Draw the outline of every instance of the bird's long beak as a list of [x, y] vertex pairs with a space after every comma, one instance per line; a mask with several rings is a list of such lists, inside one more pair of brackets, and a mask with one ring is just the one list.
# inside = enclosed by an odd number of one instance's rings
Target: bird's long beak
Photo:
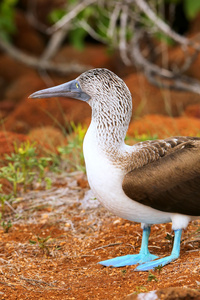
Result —
[[82, 90], [78, 81], [76, 80], [72, 80], [72, 81], [53, 87], [41, 90], [34, 93], [29, 96], [29, 98], [42, 98], [61, 97], [65, 97], [72, 98], [84, 101], [88, 101], [90, 98], [90, 96], [84, 92]]

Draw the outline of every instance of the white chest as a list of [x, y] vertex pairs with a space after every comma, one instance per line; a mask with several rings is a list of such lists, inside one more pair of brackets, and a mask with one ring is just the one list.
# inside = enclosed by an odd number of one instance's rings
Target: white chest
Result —
[[122, 170], [109, 161], [107, 157], [98, 146], [97, 141], [95, 137], [95, 132], [94, 127], [90, 125], [84, 140], [83, 148], [87, 174], [88, 179], [90, 186], [98, 200], [110, 211], [120, 217], [133, 221], [152, 224], [157, 223], [169, 222], [170, 218], [169, 213], [164, 213], [143, 205], [134, 201], [125, 195], [122, 188], [122, 183], [124, 175]]

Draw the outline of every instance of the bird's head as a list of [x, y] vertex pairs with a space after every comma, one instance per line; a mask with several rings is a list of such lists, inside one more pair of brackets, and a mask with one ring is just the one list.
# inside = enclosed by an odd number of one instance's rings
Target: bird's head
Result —
[[78, 77], [74, 80], [54, 87], [41, 90], [36, 92], [29, 96], [29, 98], [42, 98], [61, 97], [65, 97], [72, 98], [88, 102], [93, 109], [96, 105], [100, 106], [104, 105], [108, 107], [116, 104], [121, 106], [123, 101], [129, 99], [129, 102], [131, 102], [131, 95], [129, 90], [124, 81], [115, 74], [109, 70], [104, 68], [98, 68], [87, 71], [83, 73]]
[[132, 111], [132, 100], [130, 91], [122, 79], [108, 69], [102, 68], [97, 68], [85, 72], [75, 79], [69, 82], [50, 88], [38, 91], [29, 96], [29, 98], [40, 98], [63, 97], [73, 98], [87, 102], [92, 107], [92, 120], [95, 125], [97, 135], [101, 145], [107, 144], [109, 149], [116, 146], [117, 143], [121, 144], [125, 137], [131, 117]]

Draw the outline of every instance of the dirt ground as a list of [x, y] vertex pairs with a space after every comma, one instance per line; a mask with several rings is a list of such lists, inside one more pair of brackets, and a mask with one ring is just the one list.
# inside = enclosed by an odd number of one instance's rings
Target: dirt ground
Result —
[[[25, 193], [21, 192], [11, 205], [7, 202], [4, 218], [5, 222], [4, 227], [0, 226], [0, 300], [62, 299], [132, 299], [140, 293], [158, 290], [159, 294], [158, 299], [176, 300], [200, 299], [195, 293], [200, 289], [200, 220], [192, 222], [182, 236], [181, 254], [179, 259], [158, 271], [146, 272], [134, 272], [135, 266], [129, 266], [121, 268], [106, 268], [98, 264], [99, 261], [122, 255], [138, 253], [140, 248], [142, 233], [140, 225], [119, 218], [106, 211], [91, 194], [85, 174], [77, 172], [72, 174], [52, 175], [53, 185], [50, 190], [45, 190], [36, 185], [34, 189]], [[1, 50], [0, 52], [0, 167], [5, 154], [13, 152], [13, 142], [23, 142], [29, 139], [38, 141], [41, 149], [55, 151], [56, 147], [66, 143], [65, 133], [70, 132], [69, 123], [89, 125], [91, 110], [86, 104], [69, 99], [42, 99], [35, 101], [27, 98], [31, 93], [51, 85], [57, 85], [75, 78], [80, 74], [59, 75], [37, 71], [15, 60]], [[82, 52], [64, 43], [54, 58], [55, 62], [62, 64], [74, 61], [81, 65], [87, 64], [96, 67], [104, 67], [110, 69], [124, 79], [132, 94], [134, 118], [130, 125], [129, 136], [155, 136], [162, 138], [172, 135], [189, 135], [200, 136], [200, 95], [190, 92], [161, 89], [150, 84], [143, 73], [136, 68], [125, 66], [117, 51], [110, 55], [105, 45], [87, 42]], [[26, 6], [28, 2], [22, 0], [16, 12], [16, 30], [13, 41], [16, 48], [36, 57], [44, 53], [47, 38], [31, 25], [27, 17]], [[161, 257], [169, 255], [171, 251], [173, 234], [170, 223], [152, 226], [149, 247], [151, 252]], [[178, 67], [185, 53], [180, 45], [168, 48], [166, 53], [169, 58], [169, 66]], [[40, 18], [44, 20], [52, 5], [56, 7], [61, 4], [62, 0], [46, 1], [46, 0], [37, 1]], [[199, 53], [185, 74], [200, 81], [200, 55]], [[199, 31], [199, 14], [188, 32], [191, 36]], [[4, 181], [3, 191], [9, 195], [10, 185]], [[140, 298], [140, 300], [153, 300], [154, 294], [150, 294], [149, 298]], [[170, 288], [167, 293], [161, 291], [166, 288]], [[8, 229], [9, 220], [13, 226]], [[175, 286], [182, 289], [175, 291]], [[183, 288], [187, 289], [185, 295]], [[171, 292], [175, 295], [168, 296]]]
[[[179, 259], [167, 266], [163, 267], [161, 271], [143, 272], [134, 272], [134, 265], [121, 268], [106, 268], [98, 264], [99, 261], [121, 255], [133, 253], [138, 253], [140, 247], [142, 231], [139, 224], [129, 222], [114, 216], [104, 209], [92, 195], [88, 187], [85, 175], [79, 172], [57, 176], [54, 180], [52, 189], [47, 191], [38, 188], [21, 195], [13, 204], [13, 208], [6, 207], [6, 220], [12, 222], [12, 227], [5, 234], [5, 228], [0, 231], [0, 299], [30, 299], [125, 299], [128, 294], [144, 292], [171, 287], [181, 287], [199, 289], [200, 281], [200, 259], [199, 254], [200, 232], [200, 221], [193, 221], [182, 235], [181, 254]], [[150, 251], [161, 257], [168, 255], [172, 248], [171, 231], [171, 224], [152, 226], [149, 247]]]

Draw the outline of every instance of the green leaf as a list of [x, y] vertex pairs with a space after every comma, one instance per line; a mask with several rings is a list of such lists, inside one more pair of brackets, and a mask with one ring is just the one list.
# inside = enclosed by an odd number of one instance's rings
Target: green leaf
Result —
[[197, 15], [199, 11], [200, 13], [200, 1], [198, 0], [184, 0], [184, 7], [185, 13], [189, 20], [190, 19], [194, 19]]
[[0, 4], [0, 37], [5, 40], [9, 41], [10, 37], [9, 36], [16, 31], [16, 29], [14, 21], [14, 13], [15, 5], [17, 4], [18, 0], [2, 0]]
[[46, 189], [50, 189], [52, 186], [52, 182], [51, 178], [47, 177], [44, 179], [46, 183]]
[[173, 39], [168, 36], [165, 34], [161, 32], [157, 32], [155, 35], [157, 39], [166, 43], [166, 44], [171, 46], [175, 44], [174, 43]]
[[32, 244], [36, 244], [38, 242], [31, 240], [29, 240], [29, 243]]
[[157, 282], [158, 280], [155, 275], [154, 275], [149, 271], [148, 277], [147, 281], [150, 282], [153, 280]]
[[72, 30], [69, 35], [70, 42], [76, 49], [81, 51], [82, 49], [83, 51], [84, 45], [84, 40], [87, 34], [87, 32], [82, 28], [77, 28], [73, 30]]
[[78, 0], [68, 0], [69, 4], [77, 4]]
[[66, 10], [62, 9], [56, 9], [52, 11], [48, 16], [48, 20], [52, 23], [54, 24], [55, 23], [61, 19], [66, 13]]

